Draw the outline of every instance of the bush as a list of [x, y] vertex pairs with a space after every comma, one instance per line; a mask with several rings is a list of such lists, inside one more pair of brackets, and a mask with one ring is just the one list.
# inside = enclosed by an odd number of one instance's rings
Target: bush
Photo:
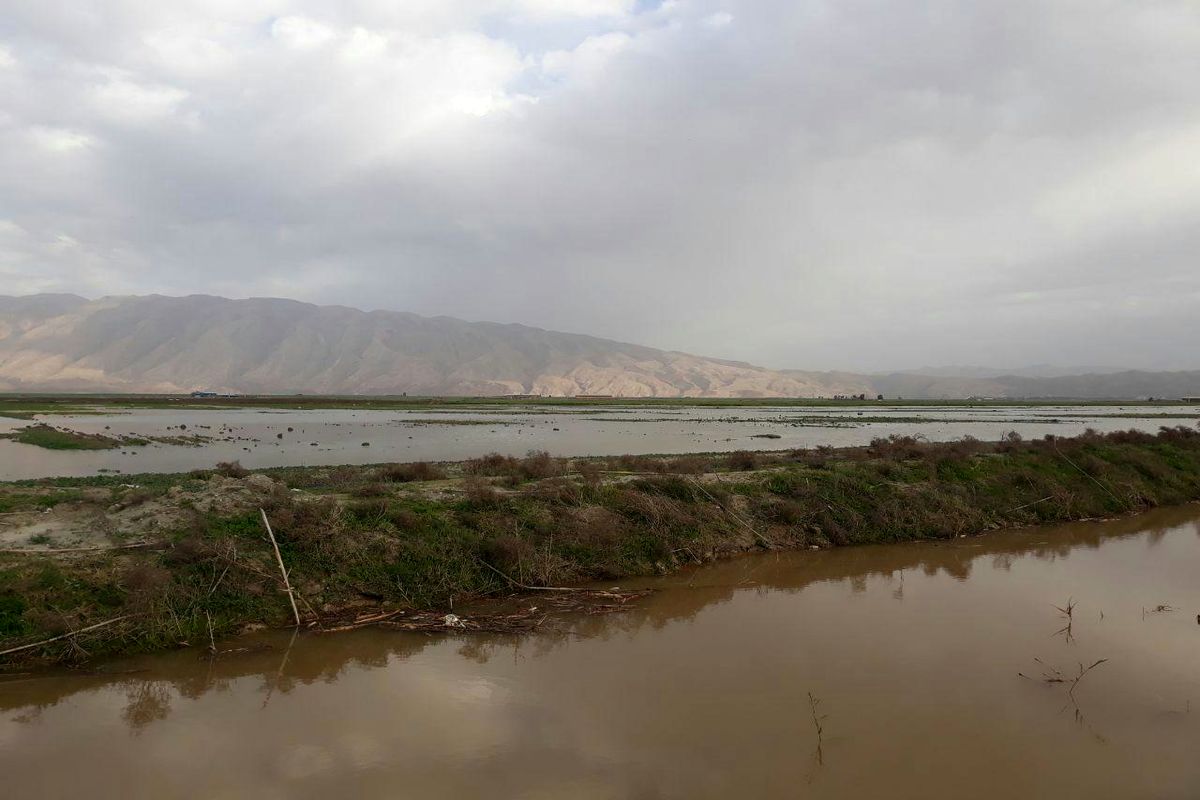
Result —
[[235, 460], [230, 462], [219, 462], [214, 469], [217, 473], [226, 477], [239, 478], [245, 478], [250, 472], [242, 466], [239, 461]]
[[742, 450], [729, 453], [726, 457], [726, 464], [729, 469], [736, 471], [747, 471], [757, 469], [759, 465], [759, 456], [756, 452]]
[[566, 473], [566, 465], [564, 461], [553, 457], [546, 451], [530, 451], [525, 458], [520, 459], [495, 453], [488, 454], [482, 457], [465, 462], [463, 466], [464, 472], [469, 475], [482, 476], [507, 477], [513, 482], [542, 479], [560, 476]]
[[477, 477], [465, 479], [462, 486], [463, 494], [469, 506], [475, 508], [495, 508], [502, 504], [503, 496], [487, 482]]
[[380, 471], [381, 478], [391, 482], [417, 482], [439, 480], [445, 479], [447, 475], [444, 469], [426, 462], [415, 462], [404, 464], [393, 464], [383, 467]]

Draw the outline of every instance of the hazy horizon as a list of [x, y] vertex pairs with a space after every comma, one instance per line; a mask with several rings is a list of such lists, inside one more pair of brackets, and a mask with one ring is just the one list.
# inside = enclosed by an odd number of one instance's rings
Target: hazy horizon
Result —
[[1200, 298], [1200, 98], [1200, 6], [1185, 0], [1055, 3], [945, 0], [908, 8], [871, 0], [841, 3], [752, 0], [500, 0], [324, 4], [303, 0], [156, 3], [126, 0], [89, 14], [68, 3], [15, 1], [0, 21], [0, 291], [290, 297], [301, 301], [535, 326], [777, 368], [880, 373], [941, 365], [1112, 365], [1145, 370], [1192, 369]]

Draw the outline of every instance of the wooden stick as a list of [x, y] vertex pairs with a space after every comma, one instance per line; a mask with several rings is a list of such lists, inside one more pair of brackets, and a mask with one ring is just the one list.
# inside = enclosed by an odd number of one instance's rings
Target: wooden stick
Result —
[[61, 640], [73, 637], [83, 633], [103, 627], [139, 615], [135, 614], [129, 614], [92, 625], [41, 641], [5, 650], [0, 652], [0, 656], [3, 656], [31, 649]]
[[207, 627], [210, 639], [210, 646], [209, 650], [211, 655], [215, 656], [217, 654], [217, 650], [215, 646], [215, 639], [214, 637], [211, 616], [206, 609], [205, 614], [207, 622]]
[[292, 588], [290, 582], [288, 572], [283, 562], [282, 557], [268, 519], [264, 509], [260, 508], [260, 513], [274, 549], [278, 564], [283, 580], [294, 614], [295, 621], [297, 627], [301, 625], [301, 621]]
[[1053, 495], [1036, 500], [1032, 502], [1009, 509], [1008, 509], [1002, 513], [1009, 513], [1029, 507], [1048, 500], [1053, 499]]
[[65, 553], [82, 552], [105, 551], [149, 547], [161, 544], [156, 542], [144, 541], [121, 545], [52, 549], [1, 549], [0, 553], [9, 554], [26, 554], [31, 555]]

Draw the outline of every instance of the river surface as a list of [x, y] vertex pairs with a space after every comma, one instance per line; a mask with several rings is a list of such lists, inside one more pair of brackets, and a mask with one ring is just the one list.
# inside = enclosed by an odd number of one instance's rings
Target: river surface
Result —
[[[798, 798], [1197, 798], [1200, 790], [1200, 506], [1189, 506], [1118, 521], [1084, 523], [951, 541], [753, 556], [642, 582], [659, 589], [623, 614], [567, 619], [568, 632], [469, 638], [368, 630], [323, 636], [278, 634], [233, 642], [267, 644], [269, 649], [210, 660], [191, 650], [108, 663], [98, 673], [11, 677], [0, 683], [0, 773], [5, 797], [72, 798]], [[1040, 680], [1054, 668], [1069, 677], [1104, 658], [1074, 686]], [[1071, 621], [1055, 609], [1074, 602]]]
[[[218, 462], [237, 460], [249, 468], [394, 462], [461, 460], [495, 452], [518, 456], [536, 448], [560, 456], [706, 452], [862, 445], [877, 437], [900, 433], [944, 441], [970, 435], [990, 441], [1014, 430], [1026, 437], [1073, 436], [1090, 427], [1104, 432], [1129, 428], [1154, 432], [1162, 425], [1195, 425], [1200, 419], [1200, 406], [1146, 407], [1048, 405], [1033, 407], [741, 407], [645, 408], [636, 406], [556, 409], [533, 406], [524, 409], [415, 411], [328, 409], [112, 410], [106, 414], [42, 416], [37, 421], [81, 432], [114, 436], [205, 437], [201, 446], [161, 443], [99, 451], [57, 451], [0, 439], [0, 480], [113, 473], [178, 472], [211, 467]], [[29, 421], [0, 418], [0, 434], [27, 425]]]

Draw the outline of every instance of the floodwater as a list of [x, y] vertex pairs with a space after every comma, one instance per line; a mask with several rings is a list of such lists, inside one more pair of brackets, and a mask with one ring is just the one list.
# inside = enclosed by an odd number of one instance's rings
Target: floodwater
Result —
[[[0, 773], [5, 797], [399, 798], [1122, 798], [1200, 797], [1200, 506], [1190, 506], [1119, 521], [1082, 523], [945, 542], [759, 555], [645, 582], [660, 589], [623, 614], [573, 619], [569, 633], [470, 638], [368, 630], [324, 636], [276, 634], [261, 640], [272, 649], [209, 660], [193, 650], [110, 663], [100, 673], [18, 677], [0, 683]], [[1069, 677], [1102, 658], [1074, 687], [1040, 679], [1056, 668]], [[1071, 621], [1055, 609], [1074, 602]]]
[[[97, 415], [41, 416], [38, 421], [86, 433], [135, 436], [199, 435], [208, 438], [201, 446], [161, 443], [103, 451], [54, 451], [0, 439], [0, 480], [102, 473], [182, 472], [236, 459], [248, 467], [460, 460], [494, 452], [520, 456], [535, 448], [560, 456], [703, 452], [865, 445], [874, 437], [895, 434], [924, 436], [930, 440], [948, 440], [970, 435], [992, 441], [1013, 430], [1027, 437], [1075, 435], [1090, 427], [1104, 432], [1123, 429], [1157, 430], [1161, 425], [1193, 425], [1200, 421], [1200, 406], [1144, 407], [1046, 405], [1035, 407], [839, 408], [799, 407], [665, 408], [615, 407], [553, 409], [534, 406], [522, 409], [405, 411], [328, 409], [280, 410], [244, 409], [215, 410], [161, 409], [123, 411]], [[27, 425], [28, 421], [0, 418], [0, 434]], [[1165, 412], [1181, 416], [1177, 418], [1154, 417]]]

